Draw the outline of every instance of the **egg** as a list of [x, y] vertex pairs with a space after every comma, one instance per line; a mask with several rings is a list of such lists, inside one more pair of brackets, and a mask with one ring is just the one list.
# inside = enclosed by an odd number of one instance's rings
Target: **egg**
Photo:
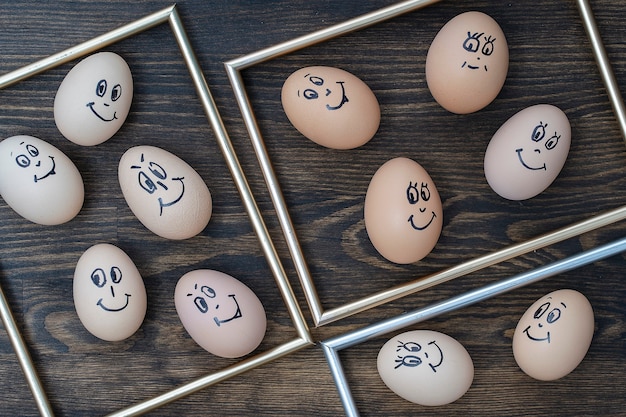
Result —
[[538, 380], [550, 381], [561, 378], [573, 371], [581, 362], [585, 356], [590, 346], [594, 331], [594, 313], [591, 305], [585, 296], [577, 291], [569, 289], [562, 289], [550, 293], [544, 296], [531, 305], [521, 317], [514, 331], [512, 348], [515, 359], [518, 365], [526, 374]]
[[156, 234], [167, 239], [180, 240], [190, 238], [198, 234], [208, 225], [212, 212], [212, 197], [207, 185], [198, 173], [183, 160], [169, 152], [157, 147], [143, 145], [130, 148], [121, 157], [118, 168], [118, 178], [123, 195], [130, 209], [144, 226]]
[[481, 12], [469, 11], [456, 16], [443, 26], [432, 41], [427, 54], [425, 67], [427, 85], [434, 99], [444, 108], [452, 113], [469, 114], [484, 108], [495, 99], [503, 87], [507, 75], [509, 63], [509, 54], [507, 41], [501, 28], [493, 18]]
[[459, 399], [469, 390], [474, 378], [474, 368], [472, 360], [468, 352], [458, 341], [447, 335], [439, 332], [428, 330], [414, 330], [397, 335], [385, 343], [380, 350], [377, 359], [377, 367], [379, 375], [387, 387], [399, 396], [409, 401], [425, 406], [438, 406], [448, 404]]
[[146, 314], [147, 304], [147, 296], [143, 280], [136, 266], [127, 254], [119, 248], [111, 244], [101, 243], [90, 247], [80, 257], [76, 266], [73, 281], [73, 295], [76, 312], [83, 326], [93, 335], [105, 341], [119, 341], [127, 338], [134, 334], [142, 324]]
[[56, 147], [38, 138], [25, 135], [8, 137], [0, 142], [0, 194], [7, 204], [21, 216], [32, 222], [43, 225], [58, 225], [67, 222], [75, 217], [81, 210], [84, 200], [84, 186], [81, 174], [71, 160]]
[[567, 117], [563, 111], [553, 105], [539, 104], [521, 110], [510, 118], [498, 129], [489, 142], [484, 158], [484, 171], [487, 182], [498, 195], [510, 200], [523, 200], [531, 198], [543, 192], [557, 177], [565, 164], [571, 144], [571, 128]]
[[385, 162], [374, 174], [367, 189], [364, 205], [364, 219], [366, 231], [371, 242], [377, 251], [389, 261], [400, 264], [416, 263], [430, 253], [435, 246], [441, 233], [443, 221], [443, 209], [438, 191], [432, 179], [423, 167], [413, 160], [403, 157], [398, 157]]
[[74, 143], [85, 146], [97, 145], [109, 139], [121, 128], [129, 113], [133, 95], [133, 80], [129, 66], [123, 58], [113, 52], [100, 52], [85, 58], [72, 68], [65, 77], [58, 88], [54, 101], [54, 119], [57, 127], [61, 134]]
[[288, 118], [294, 127], [307, 138], [320, 145], [335, 149], [352, 149], [364, 145], [376, 134], [380, 123], [380, 107], [372, 90], [361, 80], [354, 75], [342, 69], [322, 66], [313, 66], [300, 69], [291, 74], [284, 83], [281, 93], [282, 106]]
[[186, 331], [198, 345], [214, 355], [227, 358], [237, 358], [248, 354], [259, 346], [264, 337], [266, 329], [266, 317], [263, 305], [251, 289], [241, 282], [228, 274], [213, 270], [201, 269], [188, 272], [179, 279], [175, 289], [175, 306], [179, 317]]

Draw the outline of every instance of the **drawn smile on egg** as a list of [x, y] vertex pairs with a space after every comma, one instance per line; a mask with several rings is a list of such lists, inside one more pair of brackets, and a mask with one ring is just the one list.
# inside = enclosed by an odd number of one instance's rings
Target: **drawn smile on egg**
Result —
[[[15, 158], [15, 161], [18, 166], [22, 168], [27, 168], [32, 165], [37, 168], [40, 168], [42, 164], [42, 160], [37, 160], [33, 165], [32, 159], [40, 156], [38, 148], [33, 145], [29, 144], [25, 144], [25, 142], [21, 142], [20, 145], [25, 145], [26, 153], [17, 155]], [[51, 168], [43, 176], [39, 176], [35, 173], [33, 177], [35, 183], [56, 174], [56, 163], [54, 157], [50, 155], [47, 156], [51, 161]], [[13, 152], [11, 152], [9, 156], [13, 156]]]
[[[175, 204], [181, 200], [184, 194], [185, 190], [184, 177], [177, 177], [172, 179], [172, 181], [176, 181], [180, 182], [181, 186], [180, 192], [177, 197], [173, 200], [169, 202], [164, 202], [162, 197], [158, 197], [158, 201], [160, 206], [160, 216], [161, 216], [165, 207], [169, 207]], [[167, 186], [161, 183], [159, 183], [165, 190], [169, 190]]]
[[[431, 212], [431, 217], [427, 223], [423, 226], [419, 226], [414, 223], [414, 215], [412, 214], [409, 216], [408, 221], [411, 225], [413, 229], [418, 230], [423, 230], [427, 228], [433, 221], [436, 217], [436, 215], [434, 211]], [[419, 211], [423, 213], [426, 209], [427, 208], [420, 208]]]
[[[518, 157], [519, 160], [524, 167], [530, 170], [547, 170], [546, 164], [544, 162], [542, 166], [536, 167], [532, 167], [527, 164], [522, 157], [523, 148], [519, 148], [514, 151], [517, 153]], [[541, 152], [538, 148], [533, 151], [539, 154], [541, 153]]]
[[[131, 296], [131, 294], [125, 294], [126, 298], [125, 304], [122, 307], [118, 308], [114, 308], [108, 307], [103, 304], [103, 298], [100, 298], [96, 304], [97, 305], [104, 310], [110, 312], [116, 312], [124, 310], [129, 304], [129, 300]], [[113, 291], [113, 289], [111, 286], [111, 290]]]
[[[548, 331], [547, 330], [546, 337], [540, 338], [532, 336], [529, 331], [531, 327], [530, 325], [522, 332], [525, 333], [530, 340], [537, 341], [546, 341], [550, 344], [550, 332]], [[538, 327], [543, 327], [542, 324], [538, 324]]]
[[[106, 79], [102, 79], [96, 84], [96, 88], [95, 92], [98, 97], [105, 99], [105, 96], [108, 90], [108, 83]], [[95, 101], [91, 101], [86, 104], [92, 112], [95, 115], [101, 120], [105, 122], [110, 122], [117, 119], [116, 111], [113, 111], [113, 116], [110, 118], [106, 118], [94, 109]], [[110, 98], [111, 102], [115, 102], [121, 97], [122, 93], [122, 88], [120, 84], [117, 84], [112, 87], [110, 94]], [[107, 102], [102, 100], [102, 104], [106, 110], [112, 105]]]
[[[473, 70], [477, 70], [481, 68], [479, 65], [470, 65], [467, 61], [463, 61], [465, 62], [461, 65], [461, 68], [465, 68], [466, 67], [469, 69]], [[487, 65], [485, 65], [483, 66], [486, 72], [488, 72], [488, 70]], [[480, 57], [477, 57], [477, 60], [480, 60]]]
[[[235, 312], [230, 318], [224, 319], [220, 319], [216, 316], [213, 318], [218, 327], [222, 325], [221, 324], [230, 322], [231, 321], [238, 318], [241, 318], [242, 316], [241, 310], [238, 302], [237, 301], [235, 294], [229, 294], [228, 297], [232, 298], [233, 301], [236, 307]], [[215, 308], [216, 310], [220, 308], [219, 303]]]
[[[339, 81], [335, 84], [339, 84], [341, 88], [341, 100], [339, 104], [335, 106], [331, 106], [330, 104], [326, 104], [326, 108], [329, 110], [335, 110], [340, 109], [343, 105], [349, 101], [345, 93], [345, 91], [344, 82]], [[330, 95], [331, 92], [328, 88], [327, 91], [326, 96]]]
[[[206, 285], [202, 285], [200, 288], [201, 295], [196, 296], [193, 301], [197, 309], [203, 314], [207, 313], [209, 310], [209, 305], [206, 298], [215, 299], [217, 295], [214, 289]], [[228, 297], [231, 298], [234, 303], [235, 311], [233, 315], [225, 319], [221, 319], [216, 316], [212, 317], [214, 321], [219, 328], [223, 323], [227, 323], [239, 318], [243, 317], [240, 306], [236, 298], [236, 294], [229, 294]], [[220, 309], [220, 304], [216, 304], [214, 308], [216, 310]], [[194, 284], [194, 290], [198, 290], [198, 284]], [[194, 293], [188, 293], [187, 296], [192, 297]]]
[[[50, 159], [52, 163], [52, 166], [50, 170], [44, 175], [40, 177], [39, 178], [36, 173], [34, 176], [34, 182], [37, 183], [37, 182], [56, 174], [55, 170], [56, 168], [56, 164], [53, 156], [49, 156]], [[36, 167], [40, 167], [41, 165], [41, 161], [38, 161], [35, 165]]]
[[[85, 105], [90, 108], [94, 115], [95, 115], [101, 120], [106, 122], [110, 122], [114, 120], [118, 119], [115, 111], [114, 110], [112, 118], [108, 119], [104, 117], [97, 112], [94, 107], [95, 106], [95, 102], [90, 102]], [[110, 106], [107, 102], [102, 104], [106, 107]]]
[[[349, 101], [345, 90], [344, 81], [338, 81], [334, 84], [338, 84], [341, 90], [341, 98], [338, 105], [332, 106], [327, 103], [325, 106], [328, 111], [337, 110], [343, 107], [343, 105]], [[305, 99], [310, 100], [314, 100], [318, 99], [320, 95], [316, 88], [308, 88], [303, 90], [302, 95]], [[307, 74], [303, 77], [308, 79], [315, 87], [322, 87], [324, 84], [324, 79], [320, 77], [314, 76], [309, 75], [311, 74]], [[327, 97], [332, 96], [336, 96], [331, 89], [326, 87], [324, 96]], [[300, 90], [297, 90], [297, 96], [300, 97], [301, 95]]]

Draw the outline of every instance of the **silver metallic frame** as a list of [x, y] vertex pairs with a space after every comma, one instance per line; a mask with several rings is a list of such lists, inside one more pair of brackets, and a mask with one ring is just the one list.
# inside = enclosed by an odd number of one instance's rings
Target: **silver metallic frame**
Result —
[[[311, 45], [361, 29], [438, 2], [440, 0], [412, 0], [399, 3], [259, 51], [225, 62], [225, 67], [271, 196], [277, 215], [309, 307], [315, 326], [322, 326], [433, 286], [468, 274], [524, 254], [619, 221], [626, 219], [626, 205], [541, 236], [502, 249], [443, 270], [365, 297], [332, 309], [325, 310], [320, 300], [301, 248], [277, 179], [275, 174], [241, 76], [241, 71], [254, 65], [302, 49]], [[588, 32], [600, 71], [622, 132], [626, 139], [626, 115], [623, 102], [596, 26], [587, 0], [577, 0], [583, 22]]]
[[539, 281], [609, 257], [626, 251], [626, 237], [580, 253], [553, 263], [516, 275], [422, 308], [414, 310], [392, 318], [325, 340], [321, 344], [347, 416], [356, 417], [359, 413], [351, 393], [339, 356], [339, 351], [377, 337], [452, 311], [460, 309], [490, 298]]
[[[308, 327], [275, 248], [223, 123], [204, 76], [196, 59], [175, 4], [152, 14], [85, 42], [4, 75], [0, 76], [0, 89], [100, 49], [166, 22], [169, 24], [189, 71], [208, 120], [212, 128], [258, 238], [265, 256], [286, 306], [297, 334], [295, 339], [246, 359], [224, 369], [205, 376], [183, 385], [163, 394], [111, 414], [111, 416], [128, 416], [139, 415], [174, 401], [204, 388], [245, 372], [313, 344]], [[0, 315], [6, 329], [41, 415], [53, 416], [52, 409], [32, 361], [25, 343], [16, 324], [7, 301], [0, 287]]]

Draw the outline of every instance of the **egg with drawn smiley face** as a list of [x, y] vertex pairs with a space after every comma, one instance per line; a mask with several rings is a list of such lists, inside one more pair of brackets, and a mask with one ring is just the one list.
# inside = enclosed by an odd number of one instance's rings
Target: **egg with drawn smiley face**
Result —
[[89, 332], [100, 339], [108, 341], [118, 341], [128, 338], [136, 332], [143, 322], [147, 307], [147, 296], [143, 280], [136, 266], [127, 254], [116, 246], [106, 243], [101, 243], [90, 247], [80, 256], [75, 269], [73, 283], [73, 295], [75, 308], [80, 321]]
[[99, 144], [109, 139], [121, 128], [129, 113], [133, 96], [133, 80], [129, 66], [123, 58], [113, 52], [100, 52], [85, 58], [70, 70], [60, 85], [54, 100], [54, 118], [58, 129], [67, 139], [77, 144], [85, 146], [91, 146]]
[[458, 15], [445, 24], [433, 39], [427, 54], [425, 67], [427, 85], [433, 97], [444, 109], [457, 114], [467, 114], [475, 112], [489, 105], [498, 95], [505, 83], [509, 65], [509, 53], [507, 41], [502, 30], [496, 21], [487, 14], [476, 11], [469, 11]]
[[75, 217], [81, 210], [84, 200], [84, 186], [82, 177], [76, 166], [66, 155], [53, 145], [36, 137], [24, 135], [8, 137], [0, 142], [0, 194], [9, 206], [25, 219], [38, 224], [47, 225], [58, 225], [67, 222]]
[[561, 289], [550, 293], [540, 298], [527, 309], [520, 319], [514, 332], [512, 346], [515, 360], [520, 368], [528, 375], [538, 380], [551, 381], [561, 378], [573, 371], [581, 362], [585, 356], [591, 344], [595, 326], [593, 309], [587, 298], [579, 292], [571, 289]]
[[489, 143], [484, 156], [484, 174], [489, 185], [499, 195], [510, 200], [523, 200], [531, 198], [543, 192], [557, 177], [565, 164], [571, 144], [571, 129], [569, 121], [564, 112], [555, 106], [547, 104], [538, 104], [521, 110], [506, 121], [495, 133]]
[[281, 98], [283, 108], [289, 120], [295, 128], [307, 138], [320, 145], [334, 149], [351, 149], [364, 145], [376, 134], [380, 123], [380, 107], [372, 90], [361, 80], [354, 75], [342, 69], [322, 66], [313, 66], [300, 69], [291, 74], [283, 84]]
[[207, 226], [212, 214], [212, 200], [210, 192], [202, 177], [185, 161], [169, 152], [154, 146], [141, 145], [130, 148], [121, 157], [118, 168], [118, 177], [122, 193], [130, 209], [141, 223], [155, 234], [168, 239], [179, 240], [191, 238], [199, 233]]
[[229, 275], [219, 271], [205, 269], [189, 271], [179, 279], [175, 289], [175, 306], [179, 317], [185, 329], [194, 341], [203, 348], [214, 355], [227, 358], [234, 358], [246, 355], [258, 347], [264, 337], [266, 329], [266, 317], [263, 305], [251, 289], [240, 281]]
[[376, 250], [386, 259], [399, 264], [406, 264], [416, 262], [428, 255], [435, 246], [441, 233], [443, 222], [443, 209], [438, 191], [431, 177], [421, 165], [409, 158], [399, 157], [385, 162], [373, 175], [367, 190], [364, 205], [364, 215], [365, 227], [369, 238]]
[[387, 341], [378, 352], [377, 365], [378, 372], [385, 385], [395, 393], [406, 400], [425, 406], [441, 406], [455, 401], [464, 395], [470, 388], [474, 377], [474, 367], [472, 359], [466, 349], [455, 339], [445, 334], [429, 330], [412, 330], [395, 336]]

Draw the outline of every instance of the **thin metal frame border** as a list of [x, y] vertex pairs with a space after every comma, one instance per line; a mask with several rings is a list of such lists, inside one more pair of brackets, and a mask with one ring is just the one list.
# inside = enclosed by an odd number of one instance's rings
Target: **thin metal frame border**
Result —
[[339, 351], [386, 334], [424, 321], [434, 317], [466, 307], [513, 290], [618, 254], [626, 250], [626, 237], [614, 241], [557, 261], [467, 292], [439, 302], [379, 322], [320, 342], [347, 417], [359, 417], [358, 410], [350, 389], [339, 355]]
[[[440, 0], [410, 0], [395, 4], [327, 28], [227, 61], [224, 65], [241, 112], [273, 202], [274, 207], [288, 247], [315, 326], [319, 327], [439, 284], [556, 243], [622, 220], [626, 219], [626, 205], [617, 208], [537, 237], [470, 260], [440, 271], [376, 293], [334, 308], [325, 310], [319, 297], [300, 245], [269, 156], [240, 72], [252, 66], [333, 38], [350, 33], [438, 2]], [[576, 0], [582, 20], [591, 41], [593, 51], [623, 136], [626, 138], [626, 114], [624, 104], [587, 0]]]
[[[290, 284], [253, 195], [209, 88], [186, 33], [175, 3], [168, 7], [58, 53], [16, 70], [0, 76], [0, 89], [4, 88], [50, 69], [91, 53], [122, 40], [167, 22], [169, 24], [190, 74], [205, 112], [241, 197], [260, 244], [286, 306], [297, 334], [296, 338], [225, 368], [180, 386], [165, 393], [110, 414], [110, 416], [132, 416], [142, 414], [215, 384], [314, 344], [306, 322]], [[53, 416], [52, 408], [39, 378], [25, 342], [15, 321], [5, 296], [0, 287], [0, 315], [36, 403], [41, 416]]]

